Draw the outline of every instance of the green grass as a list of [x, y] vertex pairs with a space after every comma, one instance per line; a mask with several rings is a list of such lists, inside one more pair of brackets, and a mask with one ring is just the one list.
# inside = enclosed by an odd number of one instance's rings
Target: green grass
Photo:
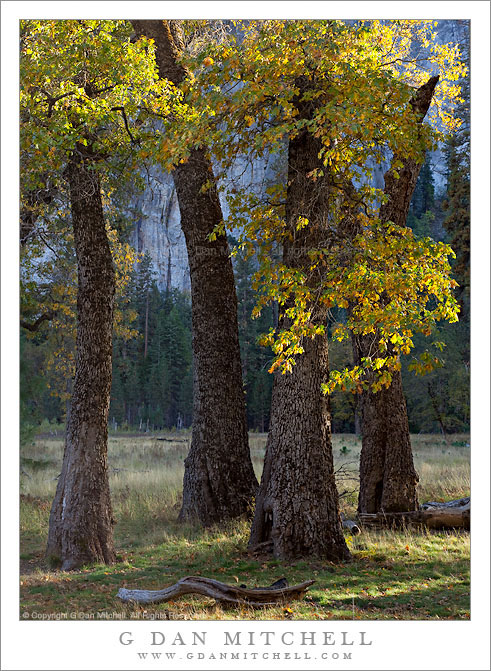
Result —
[[[188, 444], [157, 441], [155, 437], [110, 437], [109, 441], [110, 480], [116, 524], [114, 532], [119, 561], [111, 566], [93, 566], [71, 573], [53, 572], [44, 564], [43, 553], [47, 536], [50, 504], [56, 487], [56, 476], [60, 471], [63, 445], [60, 438], [39, 439], [23, 451], [20, 516], [21, 532], [21, 613], [79, 613], [78, 619], [107, 612], [126, 618], [144, 613], [171, 619], [360, 619], [390, 620], [429, 619], [469, 619], [469, 535], [464, 532], [434, 532], [409, 529], [368, 531], [355, 538], [346, 536], [354, 560], [339, 565], [314, 560], [285, 563], [265, 557], [254, 557], [247, 553], [248, 525], [242, 521], [226, 528], [206, 530], [176, 523], [180, 505], [184, 458]], [[232, 583], [243, 583], [251, 587], [268, 585], [284, 575], [292, 585], [311, 578], [317, 580], [304, 600], [290, 603], [291, 612], [282, 607], [259, 610], [223, 609], [210, 599], [195, 596], [183, 597], [174, 602], [140, 608], [122, 604], [115, 596], [119, 587], [157, 589], [175, 582], [186, 575], [201, 575]], [[420, 501], [458, 498], [469, 494], [469, 459], [468, 436], [456, 436], [449, 446], [438, 436], [413, 436], [416, 467], [420, 475]], [[342, 492], [341, 505], [347, 516], [355, 511], [357, 466], [361, 444], [354, 435], [336, 435], [333, 440], [336, 469], [341, 467], [338, 489]], [[251, 451], [256, 471], [260, 472], [266, 439], [265, 435], [251, 434]]]

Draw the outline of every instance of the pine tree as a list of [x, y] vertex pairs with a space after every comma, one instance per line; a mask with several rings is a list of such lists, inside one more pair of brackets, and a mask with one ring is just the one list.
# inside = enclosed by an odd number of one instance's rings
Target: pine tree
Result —
[[421, 168], [409, 209], [409, 214], [418, 219], [422, 217], [427, 212], [433, 209], [435, 202], [435, 189], [433, 173], [430, 159], [427, 152], [425, 160]]
[[445, 148], [447, 171], [447, 194], [443, 205], [446, 215], [444, 226], [449, 235], [449, 241], [456, 255], [454, 270], [458, 282], [460, 286], [458, 293], [463, 313], [467, 315], [469, 309], [470, 289], [470, 132], [469, 123], [470, 119], [469, 100], [469, 80], [465, 79], [462, 83], [462, 91], [463, 101], [459, 106], [458, 112], [463, 121], [461, 128], [450, 137]]
[[252, 278], [256, 264], [254, 257], [245, 258], [239, 250], [235, 258], [234, 270], [236, 278], [238, 302], [238, 319], [243, 377], [245, 387], [248, 428], [264, 432], [268, 430], [269, 425], [272, 385], [272, 378], [268, 373], [271, 357], [270, 350], [258, 343], [259, 337], [273, 326], [273, 309], [268, 306], [257, 319], [252, 319], [252, 313], [256, 299], [255, 291], [252, 287]]

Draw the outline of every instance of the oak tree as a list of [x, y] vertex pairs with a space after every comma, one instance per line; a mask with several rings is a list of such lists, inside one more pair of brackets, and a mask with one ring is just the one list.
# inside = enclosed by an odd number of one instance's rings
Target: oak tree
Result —
[[[154, 147], [164, 166], [171, 168], [178, 198], [182, 229], [185, 235], [191, 282], [194, 380], [193, 385], [193, 430], [190, 451], [185, 461], [183, 496], [180, 520], [191, 519], [206, 525], [224, 522], [250, 512], [257, 485], [249, 450], [237, 320], [237, 300], [234, 276], [226, 234], [222, 232], [210, 239], [216, 228], [222, 225], [223, 216], [205, 138], [192, 144], [187, 142], [193, 131], [193, 111], [190, 105], [189, 114], [191, 119], [183, 130], [182, 119], [173, 120], [181, 127], [180, 133], [186, 156], [177, 160], [165, 148], [168, 143], [166, 135]], [[182, 26], [178, 22], [133, 20], [132, 24], [137, 36], [145, 36], [155, 43], [155, 57], [160, 78], [170, 80], [177, 88], [193, 75], [181, 62], [184, 49]]]
[[[274, 550], [280, 557], [312, 553], [341, 558], [346, 553], [338, 536], [336, 495], [328, 468], [318, 467], [323, 476], [317, 479], [316, 464], [329, 463], [330, 446], [307, 428], [319, 424], [329, 432], [326, 410], [322, 410], [319, 386], [328, 393], [337, 388], [378, 391], [388, 386], [400, 367], [399, 356], [411, 350], [413, 332], [429, 332], [437, 319], [455, 319], [455, 304], [447, 259], [452, 250], [429, 240], [417, 240], [399, 223], [379, 215], [380, 203], [388, 197], [370, 185], [372, 166], [394, 156], [390, 178], [397, 180], [404, 165], [400, 157], [408, 156], [417, 165], [427, 148], [434, 146], [435, 134], [416, 119], [411, 102], [414, 90], [429, 78], [413, 55], [415, 42], [431, 52], [429, 60], [442, 69], [438, 113], [448, 127], [453, 124], [447, 103], [459, 91], [452, 83], [463, 69], [455, 49], [435, 44], [431, 22], [360, 22], [353, 26], [334, 21], [299, 22], [270, 21], [247, 23], [239, 40], [202, 52], [200, 76], [187, 84], [197, 112], [196, 137], [206, 136], [224, 173], [237, 159], [287, 153], [288, 176], [262, 194], [234, 187], [229, 194], [232, 214], [228, 223], [243, 230], [241, 246], [258, 256], [256, 313], [269, 302], [279, 301], [281, 316], [278, 328], [266, 335], [264, 342], [271, 344], [275, 357], [271, 370], [282, 370], [275, 390], [268, 448], [274, 457], [267, 454], [251, 542], [272, 540]], [[328, 369], [324, 341], [327, 309], [351, 306], [349, 323], [336, 327], [334, 337], [341, 339], [378, 333], [376, 346], [351, 369], [332, 371], [329, 382], [324, 379]], [[326, 519], [325, 533], [318, 536], [317, 516], [310, 516], [317, 503]], [[176, 133], [169, 140], [175, 152], [182, 146]], [[272, 252], [279, 243], [284, 251], [279, 263]], [[326, 490], [331, 491], [333, 506], [324, 506]], [[309, 523], [317, 530], [309, 536]]]
[[[375, 393], [370, 388], [362, 390], [361, 403], [362, 449], [360, 456], [360, 486], [358, 508], [359, 513], [394, 512], [418, 510], [417, 485], [419, 479], [414, 467], [406, 403], [403, 391], [401, 371], [398, 367], [393, 371], [390, 385]], [[406, 224], [407, 215], [421, 165], [412, 157], [394, 157], [393, 162], [398, 162], [398, 170], [389, 170], [385, 176], [384, 200], [378, 215], [380, 222], [393, 222], [402, 229]], [[418, 121], [422, 122], [430, 104], [439, 77], [433, 77], [418, 89], [409, 103]], [[355, 362], [359, 364], [376, 348], [380, 333], [376, 330], [373, 334], [355, 335], [353, 339]]]
[[66, 571], [96, 560], [108, 563], [114, 561], [113, 520], [109, 489], [107, 458], [107, 425], [111, 380], [112, 336], [116, 277], [104, 214], [101, 180], [108, 174], [109, 158], [119, 156], [128, 144], [129, 131], [126, 113], [133, 114], [154, 83], [152, 67], [148, 67], [143, 45], [132, 46], [128, 29], [122, 21], [23, 21], [21, 47], [21, 151], [24, 164], [22, 192], [29, 194], [45, 186], [46, 174], [67, 182], [78, 278], [75, 373], [66, 433], [63, 463], [50, 515], [47, 557]]

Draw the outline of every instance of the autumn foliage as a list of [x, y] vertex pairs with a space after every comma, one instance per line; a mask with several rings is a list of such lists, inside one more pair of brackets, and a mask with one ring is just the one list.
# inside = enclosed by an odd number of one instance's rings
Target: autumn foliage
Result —
[[[376, 218], [382, 193], [372, 185], [375, 166], [386, 165], [392, 156], [410, 156], [422, 163], [426, 151], [459, 125], [454, 106], [460, 101], [457, 80], [466, 74], [457, 46], [437, 43], [433, 21], [265, 21], [233, 22], [233, 28], [201, 40], [183, 57], [189, 76], [179, 90], [156, 74], [152, 40], [131, 40], [131, 27], [127, 21], [92, 21], [24, 21], [21, 32], [21, 137], [22, 195], [50, 230], [67, 215], [62, 196], [49, 206], [26, 197], [61, 179], [67, 154], [77, 141], [90, 147], [98, 159], [94, 169], [100, 170], [108, 212], [117, 185], [134, 179], [136, 166], [157, 163], [166, 169], [186, 160], [192, 147], [206, 144], [222, 177], [238, 159], [247, 167], [255, 158], [264, 157], [276, 169], [262, 193], [251, 192], [248, 180], [227, 186], [230, 215], [223, 226], [238, 233], [241, 251], [258, 258], [254, 285], [257, 292], [256, 317], [266, 304], [289, 302], [290, 328], [265, 334], [261, 342], [272, 346], [275, 357], [271, 369], [291, 370], [305, 337], [315, 337], [324, 327], [312, 325], [310, 305], [317, 300], [330, 308], [351, 306], [349, 321], [334, 328], [334, 339], [343, 340], [352, 333], [380, 332], [379, 350], [358, 367], [333, 372], [325, 392], [337, 388], [360, 389], [364, 366], [379, 372], [375, 387], [390, 385], [391, 370], [399, 366], [399, 356], [411, 352], [416, 332], [430, 336], [438, 320], [456, 321], [458, 312], [450, 270], [451, 248], [428, 239], [416, 239], [411, 230]], [[323, 143], [319, 158], [323, 166], [309, 175], [313, 183], [326, 171], [330, 181], [328, 232], [323, 245], [307, 250], [312, 264], [308, 270], [285, 266], [275, 251], [293, 232], [285, 227], [285, 172], [282, 166], [286, 142], [305, 128]], [[414, 90], [427, 79], [430, 71], [440, 76], [428, 122], [419, 126], [409, 103]], [[307, 78], [306, 96], [316, 104], [311, 120], [299, 118], [295, 100], [299, 90], [299, 78]], [[110, 234], [123, 279], [134, 260], [131, 250]], [[26, 255], [28, 274], [36, 267], [50, 274], [35, 245]], [[64, 304], [53, 302], [58, 315], [70, 315], [69, 283], [64, 292]], [[346, 234], [346, 208], [350, 209], [360, 233], [353, 237]], [[412, 365], [421, 372], [432, 365], [429, 359]], [[208, 29], [189, 24], [188, 35]], [[308, 219], [300, 217], [296, 230], [310, 225]], [[26, 282], [26, 306], [33, 286]], [[391, 165], [397, 179], [397, 161]]]

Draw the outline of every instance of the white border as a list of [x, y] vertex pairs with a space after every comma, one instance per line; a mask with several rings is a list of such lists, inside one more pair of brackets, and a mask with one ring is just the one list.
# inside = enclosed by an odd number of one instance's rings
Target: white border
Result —
[[[490, 9], [488, 1], [461, 2], [119, 2], [23, 2], [5, 1], [1, 3], [2, 25], [2, 211], [1, 237], [2, 321], [2, 427], [2, 669], [86, 669], [183, 668], [218, 669], [282, 668], [289, 669], [422, 669], [489, 670], [489, 304], [490, 148], [489, 125], [489, 33]], [[471, 19], [472, 89], [472, 182], [472, 486], [473, 508], [472, 563], [472, 605], [470, 622], [255, 622], [134, 622], [44, 622], [18, 622], [18, 437], [18, 188], [18, 19], [23, 18], [130, 18], [136, 15], [146, 18], [311, 18], [404, 18]], [[208, 631], [208, 639], [217, 641], [206, 650], [222, 649], [223, 631], [365, 631], [373, 646], [354, 649], [352, 662], [309, 660], [276, 662], [267, 660], [200, 663], [191, 660], [137, 662], [133, 647], [122, 647], [117, 640], [121, 631], [131, 631], [140, 642], [151, 629], [172, 632]], [[296, 647], [287, 651], [303, 653], [307, 648]], [[260, 653], [272, 648], [257, 646], [253, 650]], [[315, 649], [317, 655], [332, 649]]]

